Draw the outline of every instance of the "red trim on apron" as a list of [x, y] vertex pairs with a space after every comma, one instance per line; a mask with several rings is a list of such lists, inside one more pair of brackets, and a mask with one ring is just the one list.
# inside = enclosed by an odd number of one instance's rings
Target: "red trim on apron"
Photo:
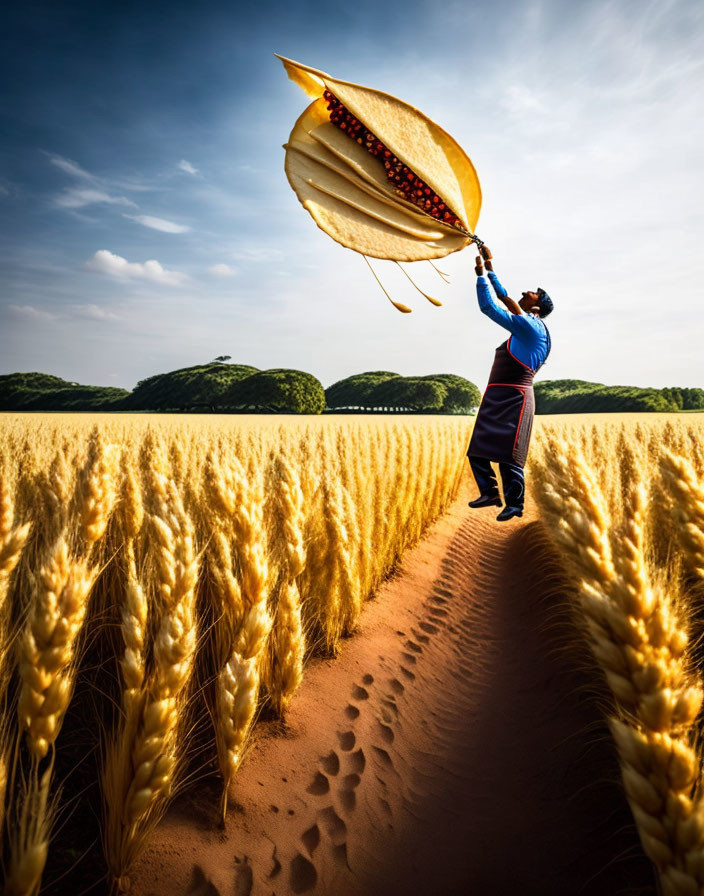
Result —
[[511, 340], [514, 336], [510, 336], [506, 343], [506, 348], [508, 352], [515, 361], [520, 364], [527, 369], [534, 373], [536, 372], [528, 365], [521, 361], [511, 352], [510, 347]]
[[520, 389], [523, 393], [523, 402], [516, 431], [516, 435], [514, 441], [514, 452], [521, 434], [521, 425], [526, 405], [526, 401], [527, 395], [525, 389]]

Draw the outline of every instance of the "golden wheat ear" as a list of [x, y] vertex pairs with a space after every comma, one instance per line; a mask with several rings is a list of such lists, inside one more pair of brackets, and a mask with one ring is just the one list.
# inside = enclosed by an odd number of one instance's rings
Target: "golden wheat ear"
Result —
[[481, 191], [474, 166], [457, 142], [433, 121], [411, 105], [385, 92], [333, 78], [325, 73], [279, 56], [288, 74], [313, 100], [297, 121], [286, 144], [285, 171], [291, 187], [319, 227], [340, 244], [370, 257], [399, 261], [411, 261], [443, 257], [470, 244], [481, 206]]
[[402, 303], [393, 300], [382, 284], [372, 267], [367, 257], [364, 254], [363, 257], [378, 284], [393, 306], [403, 313], [411, 313], [412, 309]]

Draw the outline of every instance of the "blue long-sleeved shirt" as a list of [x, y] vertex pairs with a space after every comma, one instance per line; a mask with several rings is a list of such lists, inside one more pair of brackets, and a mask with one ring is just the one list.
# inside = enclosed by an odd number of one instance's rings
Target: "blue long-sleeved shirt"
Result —
[[[550, 342], [545, 323], [535, 314], [513, 314], [504, 307], [497, 305], [493, 298], [488, 284], [484, 276], [478, 276], [477, 281], [477, 296], [481, 311], [494, 321], [511, 333], [509, 349], [516, 359], [535, 371], [543, 364], [549, 352]], [[493, 271], [489, 271], [488, 276], [497, 295], [505, 297], [507, 293]]]

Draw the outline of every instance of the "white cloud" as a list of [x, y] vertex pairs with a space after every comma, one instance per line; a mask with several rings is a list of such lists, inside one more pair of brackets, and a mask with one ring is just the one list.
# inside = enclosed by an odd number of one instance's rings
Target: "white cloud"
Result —
[[126, 214], [123, 216], [141, 224], [146, 227], [163, 232], [176, 234], [185, 233], [191, 231], [191, 227], [160, 218], [146, 215], [132, 215]]
[[210, 272], [221, 277], [229, 277], [233, 276], [237, 273], [237, 269], [223, 263], [213, 265], [209, 268]]
[[81, 208], [91, 204], [102, 203], [135, 206], [135, 203], [124, 197], [118, 197], [112, 196], [100, 189], [90, 188], [69, 188], [55, 198], [54, 202], [58, 207], [70, 209]]
[[81, 167], [78, 163], [56, 154], [50, 154], [50, 162], [57, 167], [66, 173], [74, 177], [87, 180], [95, 180], [94, 176]]
[[89, 270], [121, 279], [140, 279], [167, 285], [178, 286], [187, 281], [187, 277], [184, 273], [166, 270], [157, 260], [149, 260], [143, 263], [135, 262], [129, 262], [124, 258], [104, 249], [96, 251], [93, 257], [85, 263], [85, 267]]
[[189, 161], [183, 159], [176, 165], [179, 169], [189, 174], [194, 175], [198, 174], [199, 170], [192, 165]]
[[54, 314], [36, 308], [30, 305], [24, 305], [20, 306], [12, 304], [7, 307], [15, 315], [29, 320], [47, 322], [57, 320]]
[[75, 304], [70, 307], [74, 315], [100, 321], [111, 321], [120, 320], [120, 316], [95, 304], [89, 303], [87, 304]]
[[97, 177], [89, 172], [76, 162], [60, 155], [46, 152], [51, 164], [72, 177], [91, 185], [69, 187], [65, 188], [63, 192], [54, 197], [54, 204], [60, 208], [75, 209], [98, 203], [124, 205], [136, 207], [135, 203], [123, 196], [113, 195], [112, 189], [145, 190], [151, 188], [133, 184], [129, 181], [111, 181]]
[[246, 263], [247, 262], [259, 263], [264, 262], [272, 262], [276, 260], [282, 260], [284, 256], [283, 252], [276, 248], [251, 246], [249, 247], [241, 247], [231, 253], [236, 260]]

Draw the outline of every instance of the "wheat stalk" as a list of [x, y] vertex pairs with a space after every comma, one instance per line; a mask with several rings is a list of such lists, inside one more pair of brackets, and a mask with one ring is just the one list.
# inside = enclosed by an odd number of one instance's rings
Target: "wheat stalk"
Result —
[[127, 886], [129, 870], [142, 849], [149, 833], [161, 816], [173, 791], [180, 754], [180, 718], [185, 705], [196, 647], [195, 592], [199, 564], [194, 545], [194, 532], [174, 483], [169, 479], [161, 447], [152, 441], [143, 453], [142, 465], [150, 486], [148, 495], [151, 511], [147, 516], [153, 541], [154, 574], [159, 606], [159, 617], [154, 640], [151, 673], [145, 676], [144, 647], [144, 628], [146, 613], [144, 594], [128, 555], [128, 581], [122, 627], [125, 649], [121, 664], [124, 688], [123, 701], [124, 724], [109, 753], [104, 774], [106, 819], [105, 849], [114, 889], [121, 890]]
[[159, 509], [161, 513], [150, 515], [151, 531], [156, 547], [155, 561], [158, 590], [161, 602], [161, 615], [153, 647], [154, 667], [142, 716], [140, 732], [132, 749], [133, 778], [126, 798], [126, 818], [134, 825], [147, 816], [159, 797], [170, 795], [177, 758], [178, 711], [184, 699], [184, 692], [191, 673], [196, 641], [195, 614], [195, 592], [198, 564], [194, 549], [192, 531], [175, 490], [170, 490], [170, 496]]
[[127, 449], [123, 448], [120, 459], [120, 473], [121, 477], [119, 499], [119, 512], [122, 531], [127, 539], [132, 539], [136, 538], [141, 529], [144, 518], [144, 508], [138, 478], [132, 461]]
[[645, 491], [642, 483], [631, 483], [615, 563], [609, 539], [609, 517], [601, 491], [580, 453], [561, 441], [542, 475], [543, 488], [536, 496], [549, 530], [577, 575], [580, 604], [593, 652], [614, 695], [617, 716], [609, 720], [619, 752], [624, 784], [645, 852], [657, 867], [665, 894], [697, 893], [704, 882], [704, 843], [699, 835], [702, 808], [698, 800], [691, 797], [691, 788], [697, 774], [698, 762], [694, 747], [695, 721], [704, 697], [700, 681], [692, 674], [687, 657], [688, 635], [677, 602], [663, 582], [650, 576], [644, 559]]
[[216, 687], [216, 721], [221, 769], [224, 779], [222, 810], [224, 818], [227, 805], [227, 796], [233, 777], [242, 759], [243, 751], [257, 706], [260, 680], [261, 664], [273, 619], [267, 610], [269, 567], [264, 539], [263, 513], [264, 499], [261, 478], [246, 479], [244, 470], [238, 458], [234, 456], [226, 467], [212, 458], [206, 476], [206, 488], [219, 507], [232, 532], [241, 579], [240, 586], [245, 610], [241, 625], [235, 636], [231, 654], [219, 670]]
[[28, 540], [32, 523], [28, 522], [18, 526], [14, 526], [15, 514], [14, 499], [11, 490], [6, 466], [0, 463], [0, 710], [4, 704], [14, 664], [14, 657], [12, 646], [16, 633], [16, 627], [13, 623], [10, 593], [10, 586], [12, 575]]
[[698, 477], [692, 464], [688, 459], [666, 450], [663, 454], [660, 461], [662, 473], [673, 499], [671, 503], [671, 511], [677, 523], [676, 530], [685, 555], [685, 562], [690, 572], [698, 579], [700, 587], [704, 587], [704, 476]]
[[92, 429], [89, 439], [87, 460], [79, 477], [77, 492], [77, 513], [81, 534], [88, 547], [98, 541], [104, 533], [112, 510], [116, 500], [116, 469], [118, 458], [116, 446], [104, 446], [97, 426]]
[[85, 561], [71, 559], [66, 537], [61, 536], [54, 546], [47, 562], [38, 573], [36, 590], [32, 598], [30, 613], [19, 643], [18, 665], [21, 683], [18, 705], [20, 726], [27, 736], [28, 747], [37, 760], [42, 759], [56, 739], [72, 692], [73, 680], [74, 646], [86, 613], [88, 593], [95, 579], [95, 573]]
[[272, 693], [272, 701], [278, 714], [283, 714], [302, 678], [305, 643], [301, 618], [299, 578], [305, 566], [306, 555], [303, 537], [304, 511], [304, 498], [298, 475], [293, 464], [286, 456], [281, 456], [278, 463], [278, 508], [284, 548], [284, 578], [280, 589], [273, 635], [273, 660], [277, 673], [277, 684]]
[[23, 781], [19, 795], [21, 808], [17, 822], [11, 827], [9, 837], [10, 861], [6, 876], [4, 893], [8, 896], [37, 896], [48, 853], [50, 832], [55, 814], [54, 808], [49, 801], [49, 795], [53, 766], [52, 762], [40, 776], [37, 767], [33, 766], [28, 780]]

